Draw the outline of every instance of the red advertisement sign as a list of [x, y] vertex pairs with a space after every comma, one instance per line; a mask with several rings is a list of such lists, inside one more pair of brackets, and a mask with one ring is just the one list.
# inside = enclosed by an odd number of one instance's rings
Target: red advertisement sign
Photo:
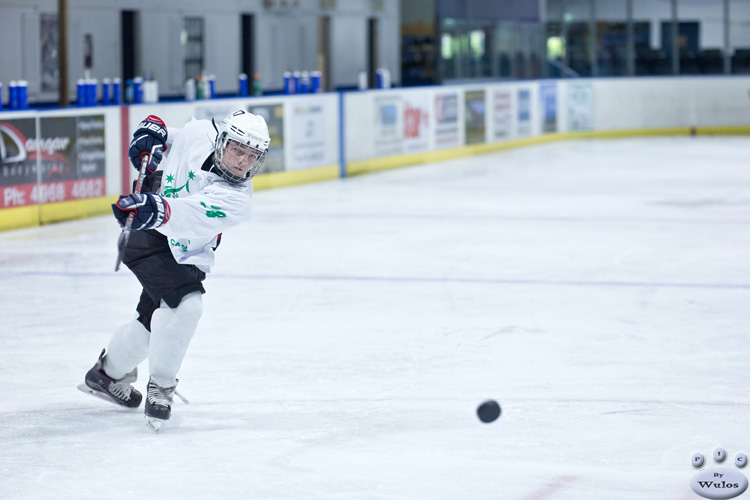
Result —
[[429, 147], [429, 96], [425, 93], [407, 93], [403, 95], [403, 118], [404, 124], [403, 153], [409, 153], [427, 151]]

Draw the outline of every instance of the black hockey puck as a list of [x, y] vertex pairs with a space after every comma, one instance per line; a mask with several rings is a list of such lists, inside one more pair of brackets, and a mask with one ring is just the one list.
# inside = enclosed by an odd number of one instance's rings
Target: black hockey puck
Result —
[[488, 400], [479, 405], [477, 409], [477, 415], [480, 420], [484, 423], [490, 423], [496, 420], [500, 416], [501, 412], [501, 407], [496, 401], [492, 400]]

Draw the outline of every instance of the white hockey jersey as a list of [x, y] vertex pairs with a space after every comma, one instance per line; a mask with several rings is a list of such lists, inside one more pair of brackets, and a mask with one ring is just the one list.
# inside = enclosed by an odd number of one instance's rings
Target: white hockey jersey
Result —
[[249, 219], [251, 214], [253, 189], [250, 180], [242, 185], [231, 184], [215, 173], [202, 170], [202, 165], [213, 151], [216, 132], [210, 120], [196, 120], [191, 117], [181, 129], [168, 128], [167, 148], [159, 167], [163, 172], [159, 193], [165, 198], [171, 209], [170, 219], [156, 231], [166, 235], [176, 262], [183, 264], [192, 264], [205, 272], [209, 272], [214, 262], [214, 252], [219, 234]]

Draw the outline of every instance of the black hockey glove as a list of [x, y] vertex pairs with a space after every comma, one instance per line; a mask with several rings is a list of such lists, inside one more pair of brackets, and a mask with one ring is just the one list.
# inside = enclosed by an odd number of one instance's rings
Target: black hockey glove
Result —
[[157, 228], [163, 225], [169, 220], [171, 211], [167, 202], [161, 195], [150, 193], [136, 193], [126, 196], [121, 196], [118, 202], [112, 205], [113, 212], [121, 227], [125, 228], [128, 217], [131, 213], [135, 213], [131, 228], [132, 231], [147, 229]]
[[150, 154], [151, 158], [147, 167], [146, 175], [152, 175], [157, 169], [158, 165], [162, 159], [163, 152], [166, 148], [167, 134], [167, 129], [163, 121], [155, 115], [151, 115], [139, 124], [139, 128], [135, 131], [129, 147], [129, 157], [134, 167], [140, 171], [141, 165], [141, 157], [145, 154]]

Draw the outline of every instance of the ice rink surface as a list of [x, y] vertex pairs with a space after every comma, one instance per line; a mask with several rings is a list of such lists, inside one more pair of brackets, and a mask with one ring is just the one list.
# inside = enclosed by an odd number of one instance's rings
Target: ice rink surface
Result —
[[[172, 419], [158, 435], [147, 429], [141, 412], [120, 409], [75, 390], [118, 324], [131, 318], [141, 288], [127, 269], [113, 273], [119, 228], [110, 216], [0, 233], [0, 499], [386, 499], [391, 500], [698, 499], [690, 489], [692, 453], [703, 452], [710, 467], [714, 448], [725, 448], [732, 468], [735, 453], [750, 451], [750, 138], [683, 137], [561, 142], [353, 178], [256, 193], [254, 220], [225, 234], [204, 294], [204, 314], [181, 371], [179, 389], [192, 403], [175, 402]], [[501, 403], [504, 413], [495, 423], [481, 424], [474, 413], [478, 404], [492, 397]], [[147, 365], [135, 386], [144, 391]]]

